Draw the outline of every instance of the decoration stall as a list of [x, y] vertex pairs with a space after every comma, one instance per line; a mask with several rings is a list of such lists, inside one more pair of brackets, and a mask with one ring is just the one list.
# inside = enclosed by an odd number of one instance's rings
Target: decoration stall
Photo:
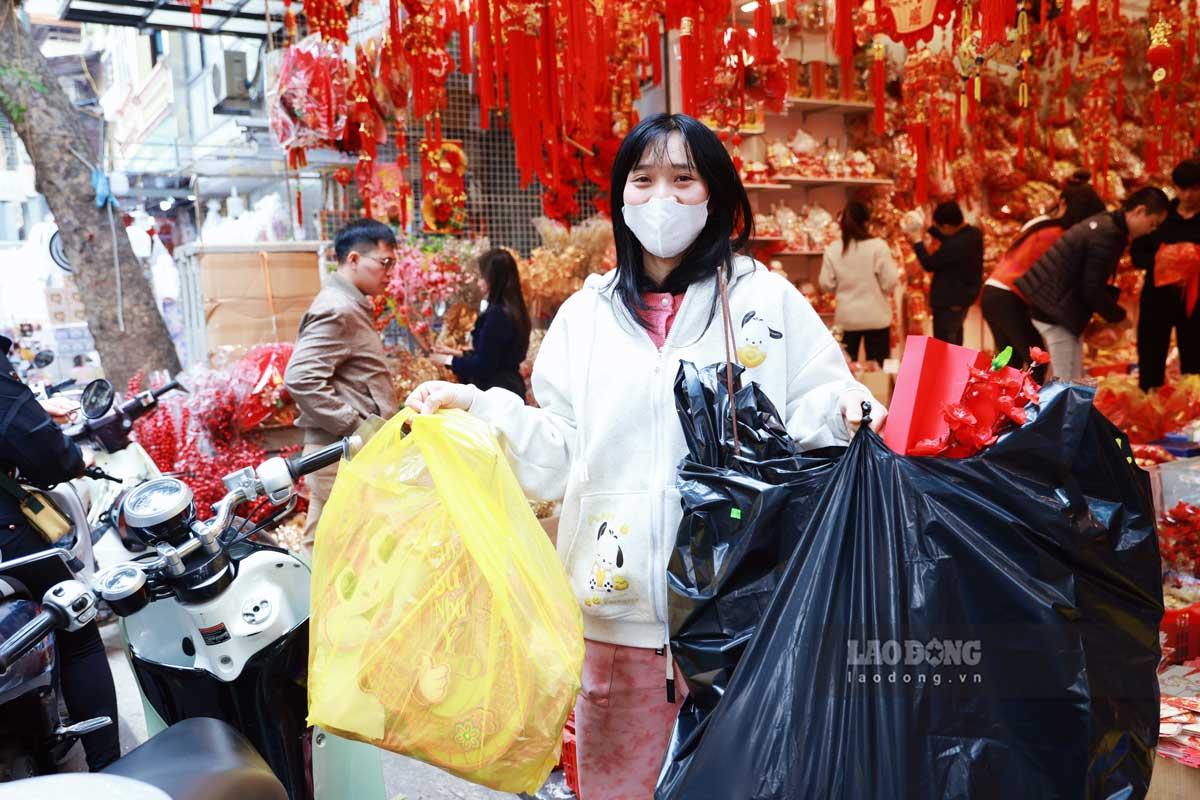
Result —
[[[316, 151], [339, 154], [320, 161], [324, 204], [306, 210], [299, 192], [289, 206], [300, 222], [316, 213], [326, 238], [351, 218], [369, 217], [394, 225], [401, 239], [387, 292], [374, 301], [378, 327], [394, 361], [394, 384], [400, 399], [421, 381], [452, 376], [429, 358], [436, 346], [464, 347], [480, 306], [473, 262], [490, 247], [511, 247], [518, 260], [535, 330], [524, 371], [527, 378], [544, 327], [589, 274], [614, 268], [609, 176], [620, 140], [640, 118], [659, 110], [691, 113], [720, 133], [752, 197], [755, 227], [752, 254], [795, 284], [832, 326], [837, 301], [817, 288], [821, 255], [840, 235], [838, 216], [850, 198], [870, 201], [875, 233], [890, 244], [901, 285], [892, 298], [892, 358], [882, 366], [852, 365], [888, 398], [908, 337], [929, 329], [928, 281], [904, 232], [914, 213], [923, 219], [938, 201], [956, 199], [985, 236], [985, 279], [1027, 221], [1052, 210], [1066, 181], [1082, 169], [1110, 208], [1144, 185], [1168, 186], [1172, 166], [1200, 148], [1200, 61], [1197, 57], [1200, 0], [753, 0], [743, 3], [672, 0], [596, 3], [561, 0], [389, 0], [343, 3], [290, 2], [275, 70], [267, 88], [270, 128], [293, 170], [312, 167]], [[1100, 384], [1095, 405], [1127, 435], [1131, 458], [1153, 470], [1171, 612], [1165, 622], [1161, 756], [1200, 767], [1200, 591], [1196, 574], [1200, 521], [1200, 466], [1185, 460], [1200, 453], [1200, 378], [1180, 376], [1176, 358], [1164, 389], [1144, 394], [1135, 385], [1136, 327], [1093, 323], [1085, 333], [1085, 367]], [[198, 393], [142, 431], [164, 441], [150, 450], [161, 467], [209, 481], [196, 449], [215, 459], [253, 460], [230, 452], [258, 425], [286, 425], [287, 398], [274, 377], [286, 363], [286, 343], [329, 258], [316, 252], [301, 289], [285, 296], [274, 282], [274, 259], [263, 262], [257, 300], [282, 311], [270, 338], [246, 335], [227, 342], [214, 332], [214, 308], [204, 310], [209, 342], [241, 348], [209, 363]], [[989, 446], [1003, 424], [1022, 425], [1033, 378], [999, 365], [990, 378], [980, 366], [969, 388], [989, 410], [951, 402], [944, 435], [912, 443], [912, 453], [953, 458]], [[1135, 323], [1143, 276], [1125, 256], [1116, 278], [1121, 302]], [[537, 208], [516, 222], [494, 197], [503, 185], [537, 193]], [[245, 386], [271, 412], [261, 420], [236, 422]], [[992, 339], [976, 309], [968, 318], [967, 345], [991, 351]], [[167, 425], [181, 441], [167, 447]]]

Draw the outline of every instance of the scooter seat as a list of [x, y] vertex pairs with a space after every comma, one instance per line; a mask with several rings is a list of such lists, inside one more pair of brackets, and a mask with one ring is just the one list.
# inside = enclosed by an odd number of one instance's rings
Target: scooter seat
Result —
[[226, 723], [210, 718], [191, 718], [176, 723], [133, 750], [105, 769], [104, 773], [129, 777], [157, 787], [176, 800], [287, 800], [286, 790], [247, 739]]

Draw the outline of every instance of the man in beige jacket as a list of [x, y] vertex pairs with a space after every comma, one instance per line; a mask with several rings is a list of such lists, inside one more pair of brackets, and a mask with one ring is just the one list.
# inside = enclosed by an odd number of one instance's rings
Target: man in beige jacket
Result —
[[[397, 410], [389, 369], [368, 296], [384, 293], [395, 258], [395, 236], [389, 227], [373, 220], [359, 219], [338, 231], [334, 244], [339, 269], [331, 275], [301, 320], [295, 350], [285, 373], [284, 382], [300, 412], [296, 425], [304, 429], [306, 454], [353, 433], [365, 419], [374, 415], [387, 419]], [[310, 552], [322, 507], [328, 499], [337, 471], [336, 465], [308, 476], [310, 503], [304, 541]]]

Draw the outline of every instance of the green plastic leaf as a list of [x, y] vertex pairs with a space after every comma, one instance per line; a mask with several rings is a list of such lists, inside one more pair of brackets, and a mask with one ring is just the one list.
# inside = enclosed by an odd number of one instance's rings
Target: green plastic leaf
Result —
[[1007, 367], [1011, 360], [1013, 353], [1013, 348], [1008, 346], [995, 356], [991, 363], [991, 367], [992, 371], [998, 371]]

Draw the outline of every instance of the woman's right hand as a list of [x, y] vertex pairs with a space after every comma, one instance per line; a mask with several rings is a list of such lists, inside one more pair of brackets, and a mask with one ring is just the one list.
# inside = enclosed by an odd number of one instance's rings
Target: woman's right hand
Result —
[[457, 384], [445, 381], [428, 381], [420, 385], [408, 396], [405, 405], [421, 414], [431, 414], [441, 409], [454, 409], [469, 410], [478, 389], [472, 385]]

